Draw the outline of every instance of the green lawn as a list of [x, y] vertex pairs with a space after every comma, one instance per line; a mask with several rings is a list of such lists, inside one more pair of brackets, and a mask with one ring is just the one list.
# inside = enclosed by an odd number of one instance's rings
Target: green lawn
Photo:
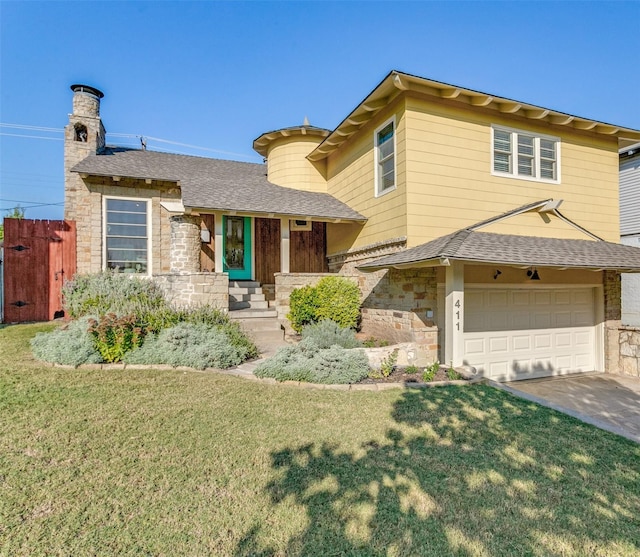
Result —
[[27, 339], [50, 326], [29, 325], [0, 328], [0, 555], [167, 555], [285, 555], [289, 556], [512, 555], [640, 555], [640, 445], [486, 386], [453, 387], [422, 390], [367, 392], [320, 391], [269, 385], [211, 373], [167, 371], [94, 371], [53, 368], [32, 361]]

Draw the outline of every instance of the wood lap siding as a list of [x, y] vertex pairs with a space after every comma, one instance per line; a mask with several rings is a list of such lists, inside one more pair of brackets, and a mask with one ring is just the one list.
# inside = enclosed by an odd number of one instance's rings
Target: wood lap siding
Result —
[[281, 255], [280, 246], [280, 219], [255, 218], [255, 279], [262, 284], [275, 284], [274, 274], [280, 272], [280, 259]]
[[321, 273], [328, 272], [328, 266], [326, 256], [326, 227], [325, 223], [319, 222], [312, 222], [312, 231], [291, 231], [290, 236], [290, 272], [295, 273]]

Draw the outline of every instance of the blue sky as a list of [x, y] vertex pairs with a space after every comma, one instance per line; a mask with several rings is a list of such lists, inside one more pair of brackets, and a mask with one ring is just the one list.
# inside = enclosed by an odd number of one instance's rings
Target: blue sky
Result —
[[20, 202], [28, 218], [62, 218], [64, 193], [62, 128], [66, 125], [72, 102], [71, 83], [86, 83], [104, 91], [101, 112], [110, 144], [139, 145], [139, 140], [111, 134], [143, 135], [172, 142], [148, 141], [148, 148], [260, 163], [261, 157], [252, 150], [252, 141], [263, 132], [302, 123], [306, 115], [312, 124], [333, 129], [392, 69], [640, 130], [640, 73], [635, 65], [640, 47], [640, 2], [157, 2], [0, 2], [0, 215]]

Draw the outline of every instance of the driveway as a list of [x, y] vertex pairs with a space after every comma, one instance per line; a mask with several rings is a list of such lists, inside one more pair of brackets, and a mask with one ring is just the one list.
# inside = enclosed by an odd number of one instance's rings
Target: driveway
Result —
[[640, 443], [640, 378], [607, 374], [585, 375], [536, 379], [498, 384], [491, 383], [515, 395], [555, 409], [598, 427], [615, 433]]

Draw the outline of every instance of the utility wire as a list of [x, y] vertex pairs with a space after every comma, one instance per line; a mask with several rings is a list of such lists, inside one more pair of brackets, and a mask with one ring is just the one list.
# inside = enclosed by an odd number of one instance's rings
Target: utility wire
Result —
[[[256, 156], [249, 155], [217, 149], [210, 148], [163, 139], [145, 135], [136, 134], [118, 133], [108, 132], [107, 137], [138, 138], [143, 137], [150, 140], [168, 144], [215, 153], [238, 157], [248, 159], [256, 159]], [[4, 123], [0, 123], [0, 127], [2, 127], [32, 131], [37, 131], [63, 133], [64, 129], [22, 124]], [[40, 136], [33, 136], [21, 134], [15, 134], [0, 132], [0, 135], [38, 139], [63, 140], [63, 138], [56, 138]]]

